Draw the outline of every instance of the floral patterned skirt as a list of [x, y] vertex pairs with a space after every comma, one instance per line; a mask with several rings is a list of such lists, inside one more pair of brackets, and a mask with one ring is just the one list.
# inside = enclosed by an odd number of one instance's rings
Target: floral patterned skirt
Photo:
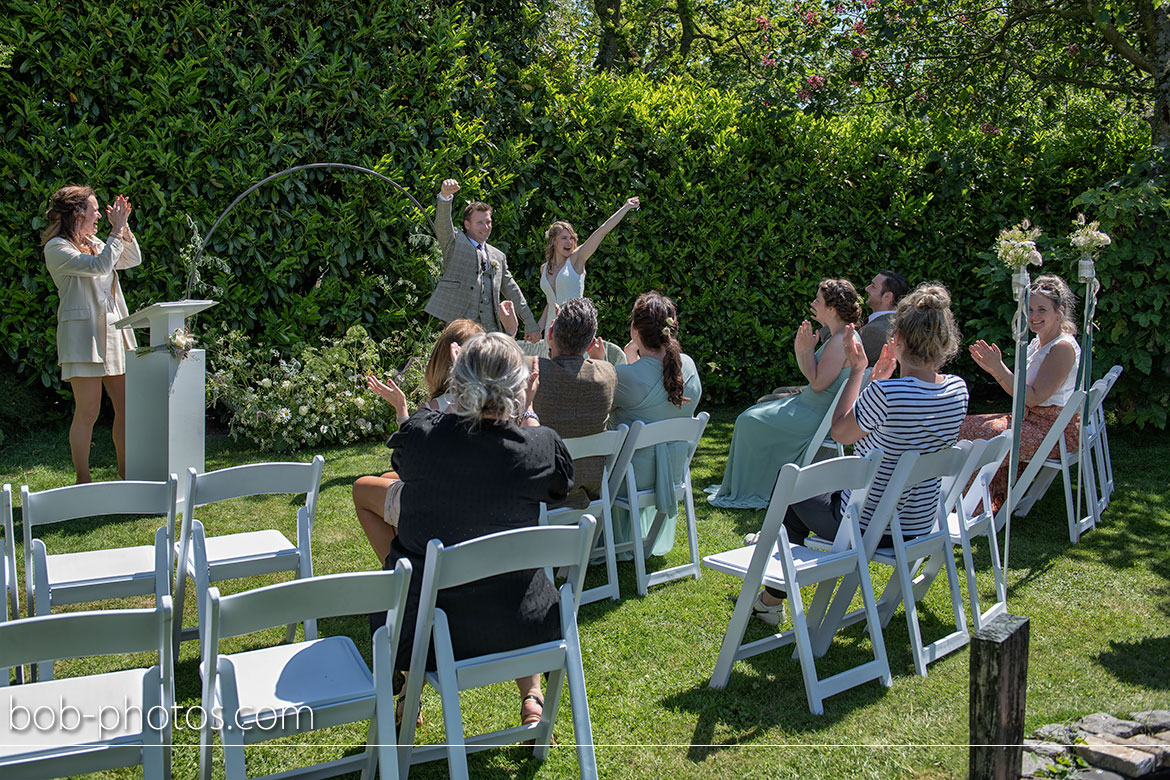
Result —
[[[1061, 406], [1025, 407], [1024, 419], [1021, 428], [1020, 459], [1021, 466], [1036, 456], [1037, 450], [1062, 410]], [[964, 440], [990, 439], [1010, 429], [1012, 414], [994, 414], [972, 415], [966, 417], [960, 428], [959, 439]], [[1007, 458], [990, 484], [993, 510], [997, 512], [1007, 496], [1007, 475], [1009, 463]], [[1079, 413], [1076, 413], [1063, 432], [1066, 452], [1075, 451], [1079, 445]], [[1060, 458], [1055, 446], [1046, 458]]]

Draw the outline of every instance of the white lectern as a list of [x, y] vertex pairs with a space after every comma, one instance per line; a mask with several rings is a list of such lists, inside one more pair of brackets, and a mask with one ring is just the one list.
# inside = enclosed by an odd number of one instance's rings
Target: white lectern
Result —
[[183, 300], [153, 304], [115, 323], [116, 327], [149, 328], [149, 345], [126, 355], [126, 478], [132, 480], [165, 481], [171, 472], [179, 475], [179, 504], [184, 504], [186, 483], [184, 476], [189, 466], [202, 473], [205, 466], [205, 350], [193, 348], [181, 359], [167, 349], [168, 340], [175, 330], [185, 330], [187, 318], [216, 304], [209, 300]]

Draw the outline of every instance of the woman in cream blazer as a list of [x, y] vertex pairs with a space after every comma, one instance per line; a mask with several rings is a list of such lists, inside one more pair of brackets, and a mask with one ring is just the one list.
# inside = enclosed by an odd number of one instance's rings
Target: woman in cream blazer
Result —
[[88, 186], [66, 186], [57, 191], [47, 212], [48, 225], [41, 237], [46, 265], [57, 287], [60, 300], [57, 315], [57, 350], [63, 379], [71, 384], [76, 405], [69, 435], [71, 453], [78, 483], [90, 482], [89, 457], [93, 426], [99, 414], [103, 385], [115, 410], [113, 438], [117, 455], [119, 476], [125, 477], [125, 350], [137, 347], [132, 330], [115, 328], [113, 323], [129, 315], [116, 271], [141, 264], [139, 247], [127, 223], [132, 206], [122, 194], [106, 209], [112, 230], [105, 244], [94, 236], [101, 215], [95, 195]]

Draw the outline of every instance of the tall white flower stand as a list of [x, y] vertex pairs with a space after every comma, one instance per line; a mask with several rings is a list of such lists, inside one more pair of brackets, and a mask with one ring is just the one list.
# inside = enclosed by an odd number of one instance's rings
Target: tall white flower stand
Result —
[[1028, 321], [1030, 277], [1026, 267], [1019, 267], [1012, 274], [1013, 295], [1018, 305], [1012, 321], [1013, 338], [1015, 343], [1012, 412], [1012, 445], [1009, 458], [1007, 496], [1002, 511], [1005, 518], [1003, 568], [1006, 577], [1010, 551], [1011, 519], [1014, 508], [1013, 494], [1019, 471], [1022, 425], [1026, 410], [1025, 401], [1027, 386], [1027, 350], [1029, 338]]
[[[168, 339], [176, 330], [183, 331], [188, 318], [216, 304], [209, 300], [182, 300], [153, 304], [116, 323], [116, 327], [149, 328], [149, 345], [128, 353], [126, 363], [126, 478], [132, 480], [165, 481], [171, 472], [183, 476], [190, 466], [202, 473], [205, 466], [205, 350], [192, 348], [182, 359], [168, 350]], [[179, 505], [184, 503], [185, 479], [181, 478], [179, 484]]]

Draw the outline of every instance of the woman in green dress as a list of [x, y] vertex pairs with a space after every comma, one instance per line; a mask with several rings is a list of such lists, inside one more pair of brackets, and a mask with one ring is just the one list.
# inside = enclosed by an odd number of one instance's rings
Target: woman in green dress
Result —
[[845, 364], [845, 325], [858, 322], [861, 311], [856, 289], [846, 280], [828, 279], [820, 282], [811, 310], [815, 321], [829, 328], [831, 336], [820, 349], [816, 349], [817, 334], [808, 320], [802, 321], [795, 339], [795, 350], [798, 366], [809, 383], [799, 394], [755, 405], [739, 415], [736, 421], [722, 484], [707, 488], [709, 503], [717, 507], [762, 509], [767, 508], [779, 470], [786, 464], [800, 461], [849, 371]]
[[[641, 295], [634, 305], [631, 317], [630, 340], [625, 349], [627, 364], [616, 366], [617, 382], [609, 424], [611, 428], [638, 420], [648, 423], [680, 417], [693, 417], [701, 395], [702, 387], [694, 361], [682, 352], [678, 339], [678, 314], [672, 299], [654, 291]], [[663, 484], [673, 485], [685, 462], [687, 447], [682, 443], [675, 443], [637, 453], [632, 461], [639, 491], [657, 485], [659, 478], [663, 477]], [[647, 540], [646, 549], [655, 555], [664, 555], [674, 545], [677, 504], [670, 500], [670, 516], [663, 523], [655, 539]], [[630, 523], [626, 511], [614, 507], [614, 540], [617, 545], [630, 541]], [[644, 538], [650, 529], [656, 514], [656, 507], [648, 507], [641, 514], [641, 530]], [[620, 558], [628, 559], [633, 556], [626, 554]], [[660, 461], [659, 453], [667, 456]]]

